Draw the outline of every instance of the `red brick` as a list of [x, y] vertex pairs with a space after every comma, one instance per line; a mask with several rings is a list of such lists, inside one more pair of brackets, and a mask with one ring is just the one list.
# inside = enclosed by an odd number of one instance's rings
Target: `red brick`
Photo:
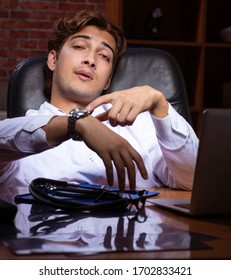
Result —
[[7, 69], [4, 69], [0, 68], [0, 80], [5, 80], [7, 76], [8, 78], [9, 76]]
[[30, 56], [44, 55], [48, 54], [47, 53], [46, 50], [35, 50], [30, 52]]
[[1, 39], [0, 37], [0, 44], [1, 48], [18, 48], [18, 41], [16, 40], [10, 39], [6, 40], [8, 39]]
[[24, 40], [20, 42], [20, 48], [23, 49], [36, 49], [37, 45], [36, 41], [30, 41], [32, 40], [26, 41], [24, 41]]
[[0, 28], [0, 38], [8, 38], [9, 34], [9, 31], [7, 30], [1, 30]]
[[[98, 6], [99, 2], [98, 0], [90, 0], [88, 1], [89, 5], [91, 3], [97, 4]], [[110, 0], [112, 1], [114, 0]]]
[[9, 32], [11, 33], [10, 34], [11, 38], [18, 39], [25, 39], [29, 38], [29, 35], [28, 31], [13, 30]]
[[45, 50], [46, 52], [47, 48], [47, 41], [38, 41], [37, 44], [38, 49], [41, 50]]
[[4, 1], [0, 2], [1, 3], [1, 7], [2, 11], [4, 9], [18, 9], [19, 7], [19, 0], [7, 0], [9, 1]]
[[9, 16], [9, 12], [8, 11], [4, 11], [0, 10], [0, 18], [8, 18]]
[[24, 58], [28, 57], [29, 51], [30, 50], [23, 50], [17, 49], [19, 50], [13, 49], [11, 53], [12, 57], [15, 58]]
[[1, 63], [2, 67], [7, 68], [11, 68], [15, 67], [16, 63], [16, 59], [11, 59], [7, 58], [1, 61], [3, 62]]
[[1, 22], [1, 28], [4, 29], [9, 29], [16, 28], [17, 26], [17, 22], [11, 19], [12, 20], [7, 19], [9, 20], [5, 20]]
[[9, 52], [8, 49], [3, 48], [5, 49], [1, 48], [0, 51], [0, 57], [5, 58], [3, 57], [8, 57]]
[[40, 40], [46, 39], [46, 41], [49, 37], [51, 33], [51, 31], [49, 32], [48, 30], [44, 30], [40, 31], [35, 30], [32, 32], [30, 32], [30, 38], [33, 39], [42, 39]]
[[20, 4], [20, 8], [27, 10], [41, 10], [45, 11], [52, 10], [55, 8], [55, 1], [37, 1], [35, 2], [25, 1], [21, 3]]
[[18, 22], [17, 28], [18, 26], [18, 28], [27, 29], [51, 29], [53, 27], [53, 23], [49, 22], [37, 21], [21, 21], [23, 22]]
[[56, 12], [51, 11], [51, 13], [49, 10], [49, 13], [42, 11], [36, 11], [32, 13], [31, 18], [34, 20], [41, 20], [41, 19], [54, 22], [55, 21], [57, 20], [64, 15], [63, 11], [59, 12], [60, 11], [54, 11]]
[[20, 20], [21, 19], [25, 20], [26, 18], [26, 20], [30, 18], [31, 16], [31, 12], [25, 11], [11, 11], [11, 18], [14, 18], [14, 20], [18, 20], [18, 19]]
[[75, 13], [80, 10], [85, 9], [90, 9], [94, 10], [95, 8], [95, 6], [90, 4], [86, 4], [70, 3], [61, 3], [63, 2], [59, 3], [59, 10], [68, 11], [73, 11], [71, 12]]

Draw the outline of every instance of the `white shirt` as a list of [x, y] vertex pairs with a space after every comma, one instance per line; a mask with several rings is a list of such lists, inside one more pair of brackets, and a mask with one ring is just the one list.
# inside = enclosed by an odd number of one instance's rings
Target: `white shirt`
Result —
[[[34, 179], [39, 177], [76, 182], [87, 182], [96, 184], [107, 185], [105, 168], [102, 160], [96, 153], [88, 148], [84, 142], [69, 140], [54, 148], [50, 147], [47, 142], [45, 133], [41, 127], [45, 125], [53, 115], [65, 115], [65, 113], [45, 101], [38, 110], [29, 110], [25, 117], [4, 120], [0, 122], [0, 187], [27, 186]], [[121, 126], [112, 127], [107, 120], [104, 124], [124, 138], [137, 150], [142, 157], [148, 172], [148, 179], [144, 180], [137, 169], [136, 178], [137, 187], [146, 188], [167, 186], [173, 188], [191, 189], [192, 185], [197, 154], [198, 146], [198, 139], [190, 125], [175, 111], [170, 104], [169, 109], [168, 116], [162, 119], [157, 119], [148, 112], [141, 113], [136, 119], [132, 126], [121, 127]], [[96, 115], [107, 110], [109, 105], [104, 105], [97, 108], [92, 115]], [[118, 182], [115, 168], [114, 171], [114, 185], [118, 186]]]

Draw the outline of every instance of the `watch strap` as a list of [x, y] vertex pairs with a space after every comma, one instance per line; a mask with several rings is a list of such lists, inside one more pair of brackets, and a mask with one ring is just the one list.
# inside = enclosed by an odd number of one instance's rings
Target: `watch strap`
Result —
[[83, 118], [89, 115], [91, 113], [86, 109], [74, 109], [70, 111], [68, 115], [68, 137], [76, 141], [82, 141], [81, 137], [80, 137], [75, 128], [76, 121], [81, 118]]

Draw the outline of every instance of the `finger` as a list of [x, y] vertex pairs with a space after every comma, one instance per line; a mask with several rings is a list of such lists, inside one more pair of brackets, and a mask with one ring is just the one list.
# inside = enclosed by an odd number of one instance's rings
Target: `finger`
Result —
[[123, 106], [120, 111], [117, 115], [117, 123], [122, 126], [124, 126], [128, 124], [130, 125], [130, 121], [128, 121], [128, 116], [130, 112], [131, 108], [130, 106]]
[[104, 112], [95, 116], [95, 119], [96, 117], [99, 121], [104, 122], [102, 121], [107, 121], [108, 120], [108, 116], [109, 110], [108, 110]]
[[108, 94], [100, 96], [93, 101], [87, 105], [86, 109], [90, 112], [93, 112], [94, 110], [94, 109], [103, 104], [107, 104], [109, 103], [113, 104], [113, 100], [111, 95], [110, 97], [110, 94]]
[[129, 186], [131, 190], [135, 190], [136, 186], [136, 176], [135, 165], [129, 153], [123, 153], [123, 157], [125, 164], [125, 165], [127, 169], [128, 178], [129, 182]]
[[132, 148], [130, 148], [129, 151], [131, 155], [131, 156], [135, 162], [141, 175], [145, 180], [148, 179], [148, 173], [143, 160], [142, 158], [136, 150]]
[[138, 108], [136, 107], [132, 107], [127, 116], [127, 125], [132, 125], [134, 122], [136, 118], [141, 112], [142, 111]]
[[109, 186], [113, 186], [114, 181], [113, 168], [112, 162], [110, 156], [102, 158], [103, 161], [105, 166], [106, 171], [107, 181]]
[[115, 167], [117, 171], [118, 182], [120, 191], [124, 191], [125, 189], [125, 168], [124, 163], [122, 159], [119, 154], [116, 153], [115, 155], [112, 155], [112, 157]]
[[110, 123], [112, 126], [116, 126], [118, 125], [118, 121], [117, 118], [121, 110], [122, 106], [122, 102], [119, 100], [117, 100], [114, 104], [109, 111], [108, 115], [108, 119]]

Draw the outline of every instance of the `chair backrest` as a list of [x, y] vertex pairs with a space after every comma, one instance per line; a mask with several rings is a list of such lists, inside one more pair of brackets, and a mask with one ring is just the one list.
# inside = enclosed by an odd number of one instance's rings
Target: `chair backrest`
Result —
[[[191, 124], [191, 116], [189, 108], [187, 92], [184, 79], [180, 68], [173, 56], [163, 50], [152, 48], [128, 48], [119, 63], [115, 71], [110, 87], [107, 91], [108, 93], [119, 90], [125, 89], [136, 86], [148, 85], [161, 91], [165, 94], [166, 98], [181, 115]], [[10, 117], [23, 116], [28, 109], [38, 109], [41, 104], [46, 100], [44, 93], [44, 79], [43, 66], [46, 60], [46, 55], [42, 56], [36, 56], [28, 58], [19, 63], [13, 71], [10, 78], [8, 88], [7, 111], [7, 116]]]

